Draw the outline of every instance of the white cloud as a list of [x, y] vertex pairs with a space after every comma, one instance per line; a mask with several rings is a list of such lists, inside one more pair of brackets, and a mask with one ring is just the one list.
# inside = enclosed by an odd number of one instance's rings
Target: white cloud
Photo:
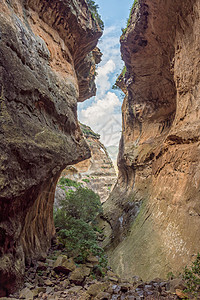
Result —
[[116, 26], [112, 26], [108, 27], [105, 27], [104, 31], [103, 35], [104, 33], [104, 38], [107, 34], [108, 36], [111, 32], [112, 33], [116, 31]]
[[81, 122], [90, 126], [93, 130], [101, 135], [101, 140], [106, 146], [113, 145], [118, 145], [119, 140], [121, 133], [120, 134], [121, 126], [121, 115], [119, 111], [121, 107], [121, 103], [118, 97], [112, 92], [108, 92], [103, 99], [99, 99], [92, 103], [92, 105], [85, 109], [81, 110], [79, 114], [79, 118]]
[[109, 74], [114, 72], [115, 68], [115, 63], [112, 61], [114, 60], [109, 60], [102, 66], [98, 67], [97, 72], [98, 75], [96, 79], [96, 83], [99, 90], [99, 93], [97, 93], [101, 96], [103, 96], [107, 90], [108, 91], [111, 87], [111, 84], [109, 80]]

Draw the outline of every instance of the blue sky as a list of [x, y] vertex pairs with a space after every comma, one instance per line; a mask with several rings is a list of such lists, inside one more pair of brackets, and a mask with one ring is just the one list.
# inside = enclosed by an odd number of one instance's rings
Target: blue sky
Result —
[[103, 54], [102, 61], [97, 68], [97, 76], [96, 81], [97, 89], [97, 93], [96, 97], [91, 98], [82, 103], [78, 104], [78, 110], [79, 120], [83, 123], [90, 126], [93, 130], [101, 135], [101, 141], [107, 146], [113, 145], [118, 146], [121, 133], [121, 107], [123, 99], [123, 93], [112, 89], [112, 85], [114, 84], [117, 77], [124, 65], [121, 59], [119, 38], [121, 34], [121, 28], [126, 26], [126, 21], [129, 15], [130, 9], [133, 3], [133, 0], [97, 0], [95, 1], [99, 6], [99, 12], [104, 22], [105, 27], [103, 36], [99, 42], [98, 46]]

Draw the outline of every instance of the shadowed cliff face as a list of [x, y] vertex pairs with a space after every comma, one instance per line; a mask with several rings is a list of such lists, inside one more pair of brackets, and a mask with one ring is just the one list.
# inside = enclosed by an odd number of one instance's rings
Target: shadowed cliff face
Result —
[[20, 1], [12, 1], [0, 2], [0, 165], [0, 296], [6, 295], [14, 290], [21, 281], [24, 270], [25, 262], [29, 263], [34, 260], [45, 256], [54, 232], [53, 219], [53, 201], [56, 182], [62, 170], [69, 164], [73, 164], [90, 157], [90, 151], [83, 137], [77, 122], [77, 101], [82, 101], [95, 94], [94, 76], [95, 72], [95, 63], [99, 61], [98, 48], [93, 51], [102, 33], [98, 25], [92, 18], [85, 1], [81, 0], [61, 1], [26, 1], [26, 6]]
[[122, 56], [127, 68], [121, 87], [126, 90], [126, 96], [122, 107], [123, 119], [123, 129], [118, 160], [119, 172], [118, 184], [110, 198], [105, 204], [106, 231], [111, 235], [105, 242], [110, 258], [111, 266], [120, 274], [126, 277], [136, 274], [145, 279], [150, 279], [161, 276], [165, 278], [169, 271], [178, 272], [188, 263], [192, 260], [192, 256], [199, 251], [200, 243], [199, 235], [200, 221], [200, 195], [199, 166], [200, 162], [199, 141], [200, 124], [199, 119], [200, 100], [199, 95], [199, 35], [200, 25], [199, 20], [200, 2], [195, 0], [178, 1], [139, 0], [132, 12], [130, 24], [126, 32], [121, 38], [121, 46]]

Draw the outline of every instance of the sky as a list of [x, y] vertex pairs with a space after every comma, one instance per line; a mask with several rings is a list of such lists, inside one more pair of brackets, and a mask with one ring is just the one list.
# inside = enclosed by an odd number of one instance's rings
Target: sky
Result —
[[121, 60], [120, 45], [119, 41], [121, 33], [121, 28], [126, 27], [126, 23], [129, 15], [130, 9], [133, 3], [133, 0], [95, 0], [99, 7], [99, 13], [104, 23], [104, 33], [98, 44], [98, 46], [103, 54], [101, 63], [97, 67], [97, 75], [96, 80], [97, 92], [96, 96], [89, 99], [82, 103], [78, 103], [78, 114], [80, 122], [90, 126], [95, 132], [100, 134], [102, 143], [107, 147], [110, 146], [118, 146], [121, 133], [121, 107], [123, 100], [123, 93], [120, 91], [113, 90], [112, 87], [121, 71], [124, 65], [123, 61]]

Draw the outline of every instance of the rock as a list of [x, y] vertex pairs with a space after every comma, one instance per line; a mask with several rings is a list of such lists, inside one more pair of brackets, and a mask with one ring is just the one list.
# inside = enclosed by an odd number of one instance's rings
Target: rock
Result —
[[86, 292], [82, 292], [81, 295], [80, 300], [91, 300], [91, 299], [90, 295]]
[[46, 259], [46, 263], [47, 263], [49, 267], [53, 267], [53, 266], [55, 262], [54, 260], [50, 259]]
[[91, 269], [95, 266], [91, 263], [86, 263], [86, 267], [87, 267]]
[[88, 262], [94, 265], [98, 264], [99, 262], [98, 258], [95, 256], [90, 255], [90, 256], [87, 257], [87, 262]]
[[35, 277], [35, 281], [38, 286], [43, 286], [44, 284], [44, 279], [40, 276], [36, 275]]
[[171, 293], [175, 293], [176, 289], [180, 290], [184, 290], [186, 287], [186, 286], [183, 280], [181, 279], [183, 278], [176, 278], [174, 279], [173, 279], [169, 281], [167, 291], [168, 289]]
[[[136, 273], [146, 281], [155, 277], [165, 278], [168, 272], [179, 273], [186, 265], [190, 265], [194, 254], [200, 247], [199, 231], [200, 225], [199, 179], [200, 151], [199, 143], [200, 119], [194, 112], [200, 110], [199, 59], [199, 20], [200, 16], [199, 1], [193, 0], [179, 0], [159, 1], [137, 1], [131, 12], [129, 26], [120, 39], [122, 56], [126, 66], [119, 78], [117, 84], [126, 93], [122, 108], [122, 135], [119, 149], [118, 164], [119, 170], [118, 181], [109, 198], [104, 204], [104, 223], [106, 239], [103, 243], [108, 251], [110, 265], [114, 271], [121, 276], [129, 278]], [[177, 12], [180, 17], [178, 21], [176, 16]]]
[[62, 170], [68, 165], [90, 158], [90, 151], [80, 129], [77, 118], [77, 101], [83, 101], [95, 94], [95, 65], [98, 59], [96, 44], [102, 33], [101, 29], [93, 18], [86, 2], [78, 0], [58, 0], [50, 5], [47, 1], [41, 0], [36, 1], [32, 0], [25, 1], [15, 0], [0, 1], [0, 26], [1, 30], [0, 49], [0, 131], [1, 138], [0, 157], [0, 234], [1, 246], [0, 269], [0, 281], [3, 287], [2, 296], [14, 291], [17, 286], [21, 285], [25, 268], [25, 261], [30, 264], [33, 259], [44, 258], [51, 244], [51, 239], [54, 235], [53, 212], [54, 195], [56, 184]]
[[30, 289], [33, 289], [35, 287], [33, 285], [27, 282], [25, 282], [25, 286]]
[[69, 260], [66, 256], [61, 256], [63, 255], [59, 256], [53, 266], [53, 268], [56, 273], [60, 273], [60, 272], [65, 274], [69, 274], [68, 273], [73, 271], [74, 269], [75, 271], [76, 266], [74, 261], [71, 257]]
[[38, 261], [37, 266], [37, 271], [46, 271], [47, 270], [47, 266], [46, 263]]
[[37, 297], [40, 293], [45, 293], [46, 292], [46, 288], [44, 287], [39, 287], [37, 288], [36, 288], [32, 290], [33, 296], [33, 297]]
[[69, 279], [66, 279], [62, 282], [61, 283], [63, 288], [65, 289], [69, 287], [70, 286], [70, 282]]
[[71, 287], [67, 292], [70, 294], [73, 293], [77, 293], [81, 291], [82, 290], [82, 286], [73, 286], [75, 287]]
[[114, 284], [109, 288], [109, 292], [112, 293], [112, 292], [116, 294], [120, 294], [119, 293], [121, 289], [121, 286], [116, 284]]
[[44, 280], [44, 285], [49, 286], [53, 286], [53, 284], [51, 280], [47, 279], [48, 280]]
[[132, 279], [133, 285], [135, 285], [142, 282], [142, 279], [138, 276], [133, 276]]
[[7, 297], [0, 297], [0, 300], [17, 300], [17, 298]]
[[100, 292], [104, 292], [109, 285], [108, 283], [103, 283], [100, 282], [90, 285], [87, 291], [88, 294], [94, 297], [98, 295]]
[[188, 299], [188, 297], [187, 293], [183, 292], [183, 290], [177, 289], [176, 288], [176, 292], [175, 290], [177, 296], [181, 299]]
[[50, 294], [53, 293], [54, 289], [52, 287], [48, 286], [46, 289], [46, 294]]
[[107, 275], [109, 280], [117, 283], [119, 280], [118, 274], [117, 276], [114, 272], [110, 271], [107, 271]]
[[84, 266], [82, 266], [77, 268], [72, 272], [71, 273], [69, 278], [70, 282], [71, 282], [77, 285], [80, 285], [84, 280], [86, 276], [89, 276], [91, 270], [89, 270], [91, 269]]
[[129, 292], [127, 291], [129, 290], [133, 287], [131, 285], [127, 283], [122, 283], [124, 284], [120, 284], [121, 290], [123, 293]]
[[47, 294], [43, 294], [41, 299], [46, 300], [48, 299], [48, 295]]
[[33, 293], [30, 289], [26, 288], [24, 288], [24, 289], [20, 291], [19, 298], [19, 299], [23, 299], [32, 300], [33, 298]]
[[104, 300], [110, 300], [111, 299], [111, 295], [109, 293], [103, 292], [99, 292], [101, 293], [98, 293], [96, 297], [95, 298], [95, 299]]

